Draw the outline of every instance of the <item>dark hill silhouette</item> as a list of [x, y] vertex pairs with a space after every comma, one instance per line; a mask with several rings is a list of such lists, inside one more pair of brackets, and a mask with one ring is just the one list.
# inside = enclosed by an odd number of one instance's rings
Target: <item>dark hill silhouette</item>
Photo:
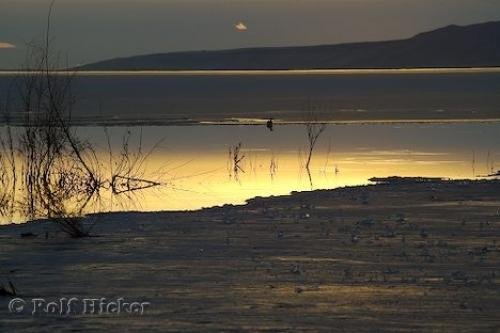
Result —
[[214, 70], [289, 69], [329, 69], [368, 68], [412, 68], [435, 67], [487, 67], [500, 66], [500, 22], [491, 22], [464, 26], [452, 25], [432, 31], [419, 34], [409, 39], [377, 42], [370, 42], [294, 47], [284, 47], [250, 48], [214, 51], [193, 51], [145, 55], [113, 59], [86, 65], [80, 68], [87, 70]]

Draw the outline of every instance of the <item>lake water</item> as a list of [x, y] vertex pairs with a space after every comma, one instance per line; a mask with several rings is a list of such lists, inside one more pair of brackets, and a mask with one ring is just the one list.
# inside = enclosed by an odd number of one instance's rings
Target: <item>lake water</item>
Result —
[[[439, 119], [500, 119], [500, 71], [496, 69], [435, 70], [368, 70], [264, 72], [166, 72], [132, 73], [123, 72], [111, 73], [79, 73], [75, 77], [72, 87], [77, 99], [74, 108], [74, 120], [87, 124], [102, 122], [109, 124], [164, 124], [200, 122], [239, 122], [248, 123], [258, 119], [273, 117], [278, 121], [291, 122], [304, 120], [305, 114], [312, 111], [323, 121], [355, 121], [376, 120], [381, 121]], [[13, 74], [0, 74], [0, 99], [6, 96]]]
[[[291, 192], [366, 184], [371, 177], [400, 176], [415, 176], [457, 178], [476, 178], [497, 172], [500, 149], [500, 69], [438, 70], [361, 71], [223, 72], [77, 73], [73, 83], [76, 102], [73, 111], [73, 120], [82, 126], [76, 129], [79, 137], [91, 141], [96, 148], [94, 164], [108, 181], [101, 191], [88, 200], [71, 194], [64, 204], [75, 205], [85, 202], [84, 213], [131, 210], [151, 211], [196, 209], [225, 204], [240, 204], [255, 196], [285, 195]], [[12, 186], [6, 161], [7, 153], [3, 150], [0, 154], [0, 181], [0, 211], [2, 223], [26, 220], [25, 207], [16, 207], [30, 193], [22, 189], [24, 176], [18, 175], [19, 181]], [[305, 124], [301, 124], [309, 112], [329, 124], [315, 148], [309, 173], [305, 167], [307, 142]], [[0, 73], [0, 99], [13, 92], [10, 112], [14, 121], [22, 118], [22, 111], [16, 108], [14, 73]], [[275, 121], [275, 130], [270, 133], [262, 123], [272, 116]], [[128, 157], [140, 156], [148, 157], [135, 164]], [[123, 154], [124, 139], [128, 136], [127, 154]], [[113, 177], [118, 167], [120, 177]], [[107, 129], [96, 124], [110, 125]], [[154, 146], [150, 154], [144, 153]], [[127, 173], [127, 167], [135, 170]]]
[[[105, 164], [110, 159], [107, 141], [109, 136], [113, 159], [119, 159], [124, 136], [130, 131], [129, 149], [136, 152], [139, 147], [145, 152], [155, 147], [142, 166], [139, 173], [141, 179], [156, 181], [162, 185], [130, 193], [113, 194], [105, 190], [100, 193], [100, 199], [87, 207], [84, 212], [136, 210], [145, 211], [172, 210], [188, 210], [226, 204], [243, 204], [247, 199], [257, 196], [283, 195], [295, 191], [305, 191], [313, 189], [330, 189], [343, 186], [367, 184], [370, 177], [403, 176], [446, 177], [455, 179], [480, 177], [500, 169], [500, 123], [462, 123], [448, 124], [365, 125], [361, 124], [339, 125], [329, 125], [318, 141], [311, 163], [310, 178], [304, 166], [307, 146], [305, 125], [277, 125], [272, 133], [263, 126], [228, 126], [212, 125], [184, 126], [112, 127], [107, 129], [108, 136], [102, 127], [78, 127], [77, 134], [82, 138], [87, 138], [96, 145], [97, 158]], [[236, 173], [229, 150], [241, 143], [239, 168]], [[11, 222], [12, 218], [4, 216], [3, 223]], [[13, 220], [22, 221], [23, 217], [18, 214]]]

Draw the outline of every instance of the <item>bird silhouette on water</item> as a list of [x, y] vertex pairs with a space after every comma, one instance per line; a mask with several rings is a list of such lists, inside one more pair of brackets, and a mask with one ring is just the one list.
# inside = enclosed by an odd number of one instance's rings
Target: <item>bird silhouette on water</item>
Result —
[[268, 129], [272, 132], [273, 130], [273, 118], [271, 118], [267, 121], [267, 125], [266, 125]]

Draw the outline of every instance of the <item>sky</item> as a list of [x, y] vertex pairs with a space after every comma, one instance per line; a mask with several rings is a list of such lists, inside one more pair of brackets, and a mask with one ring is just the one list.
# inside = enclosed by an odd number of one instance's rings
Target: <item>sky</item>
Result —
[[[72, 66], [116, 57], [187, 50], [204, 50], [264, 46], [282, 46], [309, 45], [405, 38], [421, 32], [452, 24], [462, 25], [500, 20], [500, 0], [57, 0], [53, 11], [51, 35], [53, 39], [53, 48]], [[45, 29], [45, 23], [50, 0], [0, 0], [0, 68], [20, 68], [26, 61], [27, 43], [42, 39]]]

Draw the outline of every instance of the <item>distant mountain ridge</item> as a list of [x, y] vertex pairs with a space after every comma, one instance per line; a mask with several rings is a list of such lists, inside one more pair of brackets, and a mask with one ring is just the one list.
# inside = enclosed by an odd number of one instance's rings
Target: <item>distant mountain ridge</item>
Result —
[[320, 69], [342, 69], [452, 67], [493, 67], [500, 66], [500, 21], [463, 26], [452, 25], [416, 35], [408, 39], [374, 42], [367, 42], [312, 46], [247, 48], [215, 51], [194, 51], [154, 54], [112, 59], [98, 62], [79, 67], [84, 70], [253, 70]]

